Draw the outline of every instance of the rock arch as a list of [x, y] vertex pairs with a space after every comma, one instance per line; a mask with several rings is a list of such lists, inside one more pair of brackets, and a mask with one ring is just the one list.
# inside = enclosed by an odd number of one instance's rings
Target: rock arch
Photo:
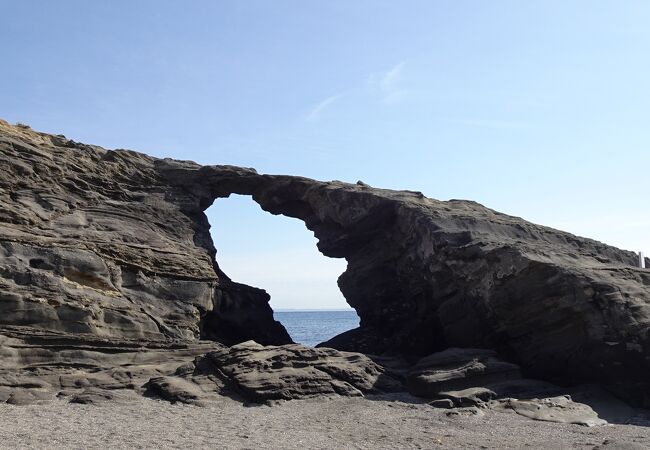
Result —
[[600, 380], [616, 385], [622, 379], [642, 383], [648, 368], [650, 317], [650, 276], [636, 267], [635, 254], [496, 212], [471, 201], [453, 200], [446, 202], [430, 199], [417, 192], [374, 189], [362, 183], [320, 182], [300, 177], [263, 175], [252, 170], [228, 166], [191, 166], [167, 160], [159, 162], [158, 169], [172, 183], [201, 197], [203, 205], [231, 193], [250, 195], [265, 211], [302, 219], [318, 240], [318, 248], [325, 256], [346, 258], [349, 266], [337, 281], [345, 297], [361, 318], [361, 326], [326, 343], [340, 349], [374, 353], [391, 353], [420, 356], [449, 347], [493, 348], [520, 365], [531, 375], [564, 383]]
[[[436, 201], [416, 192], [375, 189], [362, 183], [322, 182], [300, 177], [259, 174], [252, 169], [229, 166], [201, 166], [195, 163], [155, 158], [128, 150], [113, 151], [0, 123], [0, 330], [12, 339], [47, 339], [64, 344], [133, 347], [142, 345], [173, 346], [175, 342], [196, 342], [201, 337], [233, 343], [252, 338], [264, 343], [286, 343], [289, 335], [275, 322], [263, 292], [231, 281], [219, 270], [205, 212], [215, 199], [235, 193], [251, 196], [267, 212], [299, 218], [314, 232], [323, 255], [347, 259], [348, 267], [338, 280], [342, 293], [361, 318], [361, 326], [326, 343], [339, 349], [416, 358], [449, 347], [492, 348], [535, 377], [562, 383], [596, 381], [637, 394], [650, 395], [650, 272], [638, 267], [638, 255], [497, 212], [470, 201]], [[3, 360], [4, 366], [21, 363], [20, 355]]]

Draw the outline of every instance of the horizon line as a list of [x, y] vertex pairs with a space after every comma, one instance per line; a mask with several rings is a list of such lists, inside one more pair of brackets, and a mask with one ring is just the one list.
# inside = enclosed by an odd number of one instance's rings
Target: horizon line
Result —
[[353, 308], [272, 308], [274, 312], [293, 311], [353, 311], [357, 311]]

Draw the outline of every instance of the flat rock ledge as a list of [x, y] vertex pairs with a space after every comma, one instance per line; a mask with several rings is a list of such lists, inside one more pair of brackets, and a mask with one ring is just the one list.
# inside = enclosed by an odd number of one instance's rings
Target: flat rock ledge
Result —
[[635, 411], [598, 387], [564, 389], [546, 382], [522, 378], [519, 366], [503, 361], [493, 350], [452, 348], [432, 354], [411, 363], [399, 357], [375, 356], [326, 348], [312, 348], [297, 344], [266, 346], [250, 341], [228, 347], [209, 341], [165, 343], [104, 340], [91, 336], [79, 336], [72, 341], [68, 335], [48, 332], [32, 333], [20, 327], [13, 327], [0, 333], [0, 349], [6, 368], [0, 371], [0, 402], [15, 405], [39, 404], [57, 399], [72, 403], [99, 404], [106, 402], [129, 402], [142, 395], [176, 403], [206, 406], [223, 395], [245, 402], [271, 405], [281, 401], [319, 398], [376, 396], [397, 393], [410, 394], [413, 402], [429, 402], [432, 407], [448, 409], [448, 415], [481, 415], [483, 410], [510, 411], [532, 419], [594, 426], [612, 420], [623, 423], [635, 415]]
[[[500, 360], [493, 351], [481, 349], [451, 349], [427, 356], [411, 366], [395, 358], [377, 357], [325, 348], [311, 348], [296, 344], [277, 346], [263, 346], [251, 340], [234, 346], [210, 352], [178, 368], [173, 376], [152, 378], [145, 386], [146, 394], [169, 401], [203, 406], [219, 395], [227, 395], [246, 402], [272, 405], [280, 401], [343, 396], [356, 397], [396, 393], [410, 393], [414, 402], [428, 402], [432, 407], [448, 409], [447, 415], [481, 415], [483, 410], [512, 411], [529, 419], [592, 426], [607, 424], [607, 419], [623, 423], [634, 416], [634, 410], [597, 386], [582, 386], [567, 390], [543, 381], [522, 378], [518, 366]], [[572, 395], [581, 399], [574, 400]]]
[[[263, 346], [253, 341], [248, 341], [234, 346], [213, 351], [195, 359], [194, 363], [179, 368], [176, 375], [197, 385], [204, 391], [226, 393], [240, 397], [248, 401], [257, 402], [339, 396], [361, 397], [367, 394], [403, 391], [403, 386], [400, 375], [375, 362], [368, 356], [359, 353], [343, 352], [328, 348], [312, 348], [297, 344], [278, 346]], [[182, 402], [185, 393], [175, 397], [168, 388], [159, 386], [160, 381], [154, 381], [164, 398]]]
[[218, 343], [207, 341], [170, 341], [166, 342], [122, 339], [108, 339], [86, 334], [72, 336], [68, 333], [36, 330], [26, 327], [0, 327], [0, 403], [23, 405], [45, 402], [59, 397], [78, 403], [97, 403], [105, 401], [127, 400], [144, 392], [143, 386], [151, 377], [172, 375], [180, 365], [208, 352], [223, 347]]

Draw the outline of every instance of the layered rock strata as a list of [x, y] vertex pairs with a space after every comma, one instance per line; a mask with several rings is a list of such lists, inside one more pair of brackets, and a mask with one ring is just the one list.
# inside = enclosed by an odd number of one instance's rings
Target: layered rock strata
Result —
[[[202, 392], [220, 392], [225, 388], [249, 401], [260, 402], [338, 396], [362, 397], [366, 394], [406, 391], [400, 376], [363, 354], [344, 352], [326, 348], [316, 349], [296, 344], [280, 346], [263, 346], [253, 341], [248, 341], [228, 348], [218, 349], [198, 358], [194, 362], [178, 369], [176, 375], [201, 387]], [[175, 400], [165, 387], [159, 389], [163, 397], [168, 396]], [[182, 395], [177, 401], [183, 401]]]
[[233, 282], [219, 270], [205, 214], [206, 200], [168, 182], [156, 167], [159, 160], [131, 151], [112, 151], [71, 141], [64, 138], [0, 124], [0, 325], [18, 325], [71, 334], [86, 334], [104, 338], [154, 340], [217, 338], [228, 343], [251, 339], [264, 343], [287, 343], [291, 341], [283, 327], [273, 320], [266, 291]]
[[207, 199], [223, 197], [233, 193], [250, 195], [268, 212], [300, 218], [318, 239], [318, 249], [327, 256], [345, 258], [349, 265], [338, 281], [341, 291], [360, 316], [361, 326], [322, 344], [342, 350], [420, 356], [451, 347], [492, 348], [521, 366], [526, 374], [560, 383], [602, 382], [633, 398], [638, 392], [649, 393], [647, 375], [650, 371], [650, 272], [637, 267], [637, 254], [490, 210], [475, 202], [455, 200], [443, 202], [424, 197], [421, 193], [370, 188], [362, 183], [320, 182], [300, 177], [261, 175], [250, 169], [222, 166], [201, 166], [169, 160], [158, 161], [158, 169], [172, 183]]
[[[638, 268], [637, 254], [499, 213], [469, 200], [436, 201], [417, 192], [376, 189], [362, 183], [322, 182], [300, 177], [257, 174], [254, 170], [229, 166], [201, 166], [192, 162], [158, 159], [128, 150], [111, 151], [0, 122], [0, 333], [11, 340], [14, 328], [95, 347], [98, 338], [116, 345], [128, 341], [157, 345], [183, 341], [187, 346], [207, 338], [230, 346], [248, 340], [277, 345], [291, 342], [283, 327], [274, 321], [265, 291], [233, 282], [219, 269], [204, 210], [216, 199], [235, 193], [249, 195], [267, 212], [300, 218], [318, 239], [318, 249], [326, 256], [347, 259], [348, 266], [338, 283], [349, 304], [357, 310], [362, 325], [324, 344], [341, 350], [400, 356], [415, 363], [420, 357], [452, 347], [492, 349], [507, 361], [519, 365], [524, 374], [562, 384], [598, 382], [636, 401], [648, 400], [650, 364], [650, 271]], [[14, 340], [0, 349], [14, 369], [35, 370], [34, 357], [22, 354], [13, 360]]]
[[69, 397], [79, 403], [88, 403], [120, 396], [116, 392], [132, 391], [135, 395], [145, 393], [144, 385], [153, 377], [173, 375], [179, 366], [206, 353], [221, 348], [219, 344], [209, 341], [128, 339], [106, 338], [91, 335], [39, 330], [31, 327], [7, 326], [0, 328], [0, 402], [26, 404], [51, 400], [56, 396]]

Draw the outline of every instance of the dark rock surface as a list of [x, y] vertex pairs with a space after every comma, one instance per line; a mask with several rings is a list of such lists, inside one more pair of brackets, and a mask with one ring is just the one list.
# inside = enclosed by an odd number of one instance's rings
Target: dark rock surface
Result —
[[516, 413], [532, 419], [560, 423], [571, 423], [579, 425], [590, 426], [604, 425], [608, 422], [598, 417], [598, 415], [589, 405], [573, 402], [571, 398], [567, 396], [560, 396], [550, 398], [526, 400], [511, 399], [503, 401], [500, 406], [514, 410]]
[[343, 334], [322, 345], [344, 350], [378, 354], [382, 353], [424, 355], [450, 347], [490, 347], [520, 365], [528, 375], [561, 383], [603, 382], [637, 399], [648, 394], [647, 374], [650, 369], [650, 271], [637, 268], [637, 254], [490, 210], [474, 202], [455, 200], [444, 202], [430, 199], [417, 192], [384, 190], [338, 182], [320, 182], [300, 177], [261, 175], [252, 170], [226, 166], [201, 166], [164, 159], [156, 165], [168, 181], [208, 200], [233, 194], [248, 194], [268, 212], [300, 218], [319, 240], [318, 249], [327, 256], [347, 258], [347, 269], [339, 279], [339, 285], [349, 304], [355, 308], [361, 319], [361, 327]]
[[[217, 378], [210, 379], [206, 377], [200, 384], [197, 379], [187, 380], [184, 378], [173, 376], [165, 376], [163, 377], [155, 377], [149, 380], [144, 386], [146, 396], [162, 398], [172, 403], [179, 403], [190, 404], [198, 406], [204, 406], [206, 401], [218, 394], [221, 394], [223, 386]], [[209, 389], [201, 389], [208, 384]]]
[[441, 352], [435, 353], [421, 359], [410, 369], [407, 379], [408, 390], [415, 395], [432, 398], [438, 396], [440, 392], [462, 390], [489, 385], [490, 384], [520, 379], [521, 375], [519, 367], [515, 365], [498, 359], [494, 351], [479, 349], [465, 349], [451, 348]]
[[[347, 259], [348, 265], [338, 282], [344, 295], [360, 316], [361, 326], [325, 343], [340, 350], [407, 357], [410, 361], [452, 347], [494, 349], [502, 359], [520, 366], [525, 375], [564, 384], [598, 382], [639, 403], [650, 401], [650, 271], [637, 268], [638, 255], [497, 212], [470, 201], [436, 201], [416, 192], [375, 189], [363, 183], [322, 182], [300, 177], [264, 175], [250, 169], [228, 166], [203, 166], [190, 162], [158, 159], [128, 150], [112, 151], [1, 123], [0, 130], [0, 368], [2, 374], [41, 379], [53, 386], [113, 385], [116, 376], [129, 378], [127, 357], [154, 358], [158, 364], [177, 351], [176, 367], [207, 351], [201, 338], [232, 345], [249, 340], [276, 345], [291, 343], [287, 332], [273, 318], [265, 291], [233, 282], [219, 269], [204, 210], [216, 199], [233, 193], [250, 195], [268, 212], [300, 218], [318, 239], [318, 249], [327, 256]], [[170, 376], [167, 366], [143, 378]], [[66, 376], [54, 383], [54, 373], [63, 370]], [[88, 367], [97, 368], [98, 380], [89, 372]], [[18, 379], [11, 389], [22, 389]], [[292, 361], [309, 355], [300, 353]]]
[[[339, 351], [327, 348], [314, 349], [297, 344], [278, 346], [263, 346], [253, 341], [249, 341], [211, 352], [195, 360], [194, 365], [181, 368], [176, 372], [180, 378], [192, 382], [204, 392], [228, 393], [240, 396], [248, 401], [259, 402], [338, 396], [360, 397], [366, 394], [404, 391], [404, 387], [398, 374], [375, 362], [366, 355]], [[164, 388], [161, 397], [187, 403], [202, 400], [202, 396], [191, 397], [197, 390], [186, 384], [187, 388], [175, 389], [170, 394], [170, 389]], [[164, 379], [164, 383], [179, 386], [184, 384]], [[183, 400], [189, 396], [190, 402]], [[152, 380], [159, 385], [160, 381]]]
[[94, 337], [90, 335], [72, 335], [67, 333], [38, 330], [27, 327], [2, 327], [0, 331], [0, 402], [28, 404], [52, 399], [57, 395], [69, 398], [73, 401], [83, 403], [95, 403], [103, 398], [108, 400], [123, 396], [114, 392], [128, 390], [143, 394], [143, 385], [153, 377], [173, 375], [179, 366], [207, 352], [221, 348], [219, 344], [207, 341], [190, 341], [184, 340], [152, 341]]
[[[59, 332], [89, 334], [108, 338], [153, 340], [188, 339], [217, 335], [227, 342], [254, 339], [264, 343], [287, 343], [291, 341], [283, 327], [273, 320], [267, 294], [262, 290], [231, 282], [218, 268], [202, 199], [168, 183], [156, 168], [158, 160], [132, 151], [111, 151], [0, 123], [0, 325], [18, 325]], [[213, 319], [201, 327], [208, 312], [212, 313]]]
[[435, 201], [415, 192], [383, 190], [337, 182], [320, 182], [299, 177], [259, 175], [252, 170], [220, 166], [200, 167], [164, 159], [157, 166], [170, 182], [210, 199], [234, 193], [251, 195], [267, 212], [301, 218], [318, 239], [318, 250], [330, 257], [345, 257], [349, 265], [338, 281], [341, 291], [360, 316], [361, 326], [322, 345], [344, 350], [378, 354], [384, 353], [424, 355], [450, 347], [489, 347], [521, 366], [528, 375], [561, 383], [603, 382], [638, 400], [649, 393], [646, 376], [650, 369], [650, 272], [637, 268], [636, 254], [502, 214], [470, 201]]
[[252, 340], [229, 347], [221, 347], [197, 358], [191, 363], [183, 364], [170, 376], [152, 378], [144, 387], [148, 395], [155, 396], [174, 402], [200, 404], [215, 393], [233, 396], [254, 402], [261, 402], [334, 396], [358, 396], [396, 392], [406, 392], [421, 397], [438, 400], [447, 399], [451, 401], [450, 406], [473, 406], [477, 403], [512, 397], [527, 399], [548, 394], [556, 395], [561, 391], [557, 386], [544, 382], [521, 378], [519, 366], [499, 360], [494, 351], [478, 349], [450, 349], [424, 357], [414, 364], [409, 364], [396, 357], [378, 357], [326, 348], [312, 348], [297, 344], [277, 346], [262, 346]]

